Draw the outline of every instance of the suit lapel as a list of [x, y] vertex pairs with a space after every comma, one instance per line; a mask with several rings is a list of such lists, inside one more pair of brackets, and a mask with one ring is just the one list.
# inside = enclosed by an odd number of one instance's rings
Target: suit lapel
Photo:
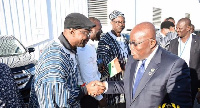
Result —
[[[197, 57], [196, 58], [195, 53], [197, 53], [196, 47], [197, 49], [199, 47], [198, 42], [199, 41], [195, 38], [196, 37], [192, 35], [192, 39], [190, 51], [190, 61], [197, 61], [192, 59], [196, 59]], [[191, 63], [189, 63], [190, 65], [191, 67]]]
[[160, 47], [159, 47], [153, 58], [152, 58], [145, 71], [145, 73], [144, 73], [142, 78], [138, 86], [134, 97], [133, 100], [134, 101], [138, 96], [144, 88], [148, 82], [156, 72], [159, 66], [160, 60], [161, 62], [161, 55], [162, 51]]
[[174, 45], [172, 45], [173, 49], [172, 53], [176, 54], [177, 56], [178, 54], [178, 46], [179, 42], [177, 37], [174, 42]]

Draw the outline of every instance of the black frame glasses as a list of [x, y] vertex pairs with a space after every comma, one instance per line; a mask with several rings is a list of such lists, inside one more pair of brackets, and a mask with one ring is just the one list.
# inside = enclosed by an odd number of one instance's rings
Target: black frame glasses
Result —
[[113, 21], [114, 23], [119, 24], [125, 24], [125, 21]]
[[80, 32], [88, 37], [90, 37], [91, 32], [89, 31], [88, 30], [89, 33], [86, 32], [88, 31], [83, 31], [79, 29], [75, 29], [79, 31], [80, 31]]
[[150, 38], [148, 39], [147, 39], [143, 41], [137, 43], [133, 41], [129, 41], [130, 46], [131, 45], [134, 45], [135, 47], [140, 44], [141, 44], [150, 39], [152, 39]]

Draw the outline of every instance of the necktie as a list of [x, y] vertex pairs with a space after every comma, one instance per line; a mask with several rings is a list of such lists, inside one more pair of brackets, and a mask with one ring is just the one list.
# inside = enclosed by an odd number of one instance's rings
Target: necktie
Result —
[[138, 70], [135, 80], [133, 87], [133, 92], [132, 97], [134, 97], [136, 90], [143, 75], [145, 71], [145, 63], [146, 59], [145, 59], [141, 61], [143, 62], [142, 63], [139, 69]]

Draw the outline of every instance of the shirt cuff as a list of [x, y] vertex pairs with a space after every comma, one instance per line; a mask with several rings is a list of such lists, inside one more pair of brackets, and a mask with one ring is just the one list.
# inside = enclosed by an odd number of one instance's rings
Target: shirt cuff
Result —
[[99, 101], [104, 97], [102, 95], [99, 95], [94, 98]]
[[106, 93], [108, 89], [108, 82], [106, 81], [102, 82], [105, 83], [106, 90], [103, 92]]

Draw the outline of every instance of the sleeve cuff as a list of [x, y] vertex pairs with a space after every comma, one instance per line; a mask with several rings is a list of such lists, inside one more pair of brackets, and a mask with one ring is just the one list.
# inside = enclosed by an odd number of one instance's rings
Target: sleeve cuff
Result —
[[106, 81], [102, 82], [105, 84], [106, 90], [103, 92], [106, 93], [108, 89], [108, 82]]
[[99, 95], [94, 98], [99, 101], [104, 98], [103, 97], [102, 95], [101, 95]]

